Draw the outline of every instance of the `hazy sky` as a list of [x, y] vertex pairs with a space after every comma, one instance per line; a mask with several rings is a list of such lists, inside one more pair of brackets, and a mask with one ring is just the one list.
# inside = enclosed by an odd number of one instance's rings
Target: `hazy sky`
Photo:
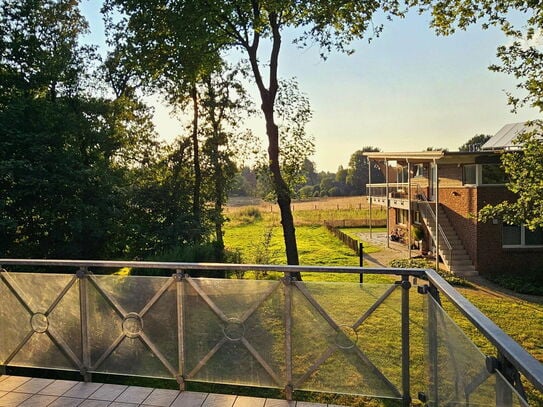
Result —
[[[316, 153], [313, 158], [318, 170], [335, 171], [339, 165], [347, 166], [350, 155], [356, 150], [369, 145], [378, 147], [385, 151], [421, 151], [429, 147], [441, 147], [455, 150], [475, 134], [495, 134], [504, 124], [538, 118], [538, 112], [533, 109], [524, 109], [512, 115], [504, 91], [514, 91], [516, 82], [512, 77], [492, 72], [487, 69], [490, 64], [497, 63], [496, 47], [507, 41], [498, 30], [482, 30], [477, 26], [449, 37], [437, 37], [428, 27], [429, 17], [411, 13], [404, 19], [385, 23], [384, 33], [370, 44], [363, 40], [353, 44], [354, 55], [333, 54], [325, 61], [320, 59], [318, 46], [300, 50], [284, 39], [279, 65], [281, 77], [296, 77], [302, 90], [309, 97], [314, 114], [307, 131], [316, 140]], [[102, 23], [96, 0], [83, 0], [81, 7], [91, 26], [92, 33], [88, 41], [102, 45], [104, 41]], [[180, 132], [180, 123], [171, 118], [167, 108], [158, 106], [155, 124], [162, 137], [170, 141]], [[264, 119], [251, 121], [250, 126], [256, 134], [265, 135]]]

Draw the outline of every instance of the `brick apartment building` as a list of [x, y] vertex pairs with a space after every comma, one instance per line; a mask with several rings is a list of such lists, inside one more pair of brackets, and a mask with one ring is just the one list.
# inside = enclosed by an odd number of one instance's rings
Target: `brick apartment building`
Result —
[[[387, 229], [391, 235], [408, 245], [421, 245], [422, 251], [438, 252], [445, 266], [453, 273], [466, 276], [478, 274], [501, 273], [520, 273], [524, 270], [540, 268], [543, 257], [543, 230], [530, 231], [521, 225], [507, 225], [496, 219], [486, 223], [479, 222], [476, 215], [486, 204], [496, 204], [505, 200], [514, 200], [515, 196], [505, 187], [505, 175], [501, 166], [500, 156], [503, 152], [515, 147], [512, 141], [519, 132], [528, 128], [521, 123], [506, 125], [485, 144], [469, 152], [430, 151], [424, 152], [368, 152], [364, 154], [374, 165], [378, 165], [385, 176], [385, 183], [369, 183], [367, 187], [370, 209], [375, 205], [386, 206], [388, 215]], [[410, 232], [414, 228], [422, 231], [422, 241], [418, 243]]]

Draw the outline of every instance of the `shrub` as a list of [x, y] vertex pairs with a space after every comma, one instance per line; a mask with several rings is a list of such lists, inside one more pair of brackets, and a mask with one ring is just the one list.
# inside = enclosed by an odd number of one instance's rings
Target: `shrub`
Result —
[[[160, 262], [183, 262], [188, 263], [211, 262], [219, 262], [224, 261], [223, 256], [227, 257], [216, 242], [211, 242], [195, 245], [188, 245], [180, 247], [174, 249], [152, 257], [145, 260]], [[176, 272], [171, 269], [132, 269], [131, 274], [134, 275], [161, 276], [169, 276]], [[192, 270], [189, 274], [194, 277], [225, 278], [225, 272], [220, 270], [214, 271], [200, 271]]]
[[262, 214], [259, 208], [257, 207], [252, 207], [252, 206], [243, 209], [239, 211], [238, 216], [241, 223], [249, 224], [262, 219]]
[[[393, 259], [389, 264], [390, 267], [397, 268], [410, 268], [427, 269], [431, 269], [435, 270], [435, 262], [420, 258], [418, 259]], [[437, 270], [438, 274], [446, 280], [451, 285], [467, 287], [472, 287], [472, 284], [463, 278], [454, 275], [446, 271], [440, 269]]]
[[504, 288], [514, 291], [518, 293], [543, 296], [543, 281], [534, 277], [516, 275], [496, 274], [487, 276], [488, 279]]

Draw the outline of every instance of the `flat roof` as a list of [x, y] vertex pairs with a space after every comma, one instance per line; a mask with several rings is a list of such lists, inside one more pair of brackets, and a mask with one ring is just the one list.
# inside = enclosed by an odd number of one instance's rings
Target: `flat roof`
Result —
[[457, 151], [450, 152], [442, 150], [438, 150], [436, 151], [412, 152], [364, 152], [363, 155], [374, 160], [403, 161], [409, 161], [413, 163], [423, 163], [437, 161], [441, 164], [481, 163], [497, 161], [501, 152], [491, 151], [463, 152]]

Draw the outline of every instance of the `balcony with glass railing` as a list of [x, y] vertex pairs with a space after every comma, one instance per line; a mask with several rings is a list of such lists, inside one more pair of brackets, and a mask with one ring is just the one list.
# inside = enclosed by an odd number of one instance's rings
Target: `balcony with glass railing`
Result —
[[[397, 405], [409, 406], [416, 399], [429, 406], [529, 406], [521, 383], [527, 382], [538, 392], [543, 392], [543, 366], [432, 270], [408, 269], [379, 269], [285, 266], [132, 262], [19, 260], [2, 259], [0, 277], [0, 369], [33, 368], [79, 372], [87, 382], [95, 374], [137, 376], [176, 380], [182, 390], [190, 382], [198, 382], [281, 389], [287, 399], [295, 399], [298, 391], [356, 395], [397, 401]], [[315, 282], [295, 281], [290, 277], [293, 272], [374, 274], [389, 276], [389, 284]], [[439, 304], [444, 297], [451, 302], [495, 348], [494, 354], [484, 355]], [[215, 279], [190, 277], [196, 271], [200, 274], [210, 270], [282, 272], [284, 277], [278, 280]], [[164, 272], [170, 276], [123, 276], [108, 274], [122, 267]]]

